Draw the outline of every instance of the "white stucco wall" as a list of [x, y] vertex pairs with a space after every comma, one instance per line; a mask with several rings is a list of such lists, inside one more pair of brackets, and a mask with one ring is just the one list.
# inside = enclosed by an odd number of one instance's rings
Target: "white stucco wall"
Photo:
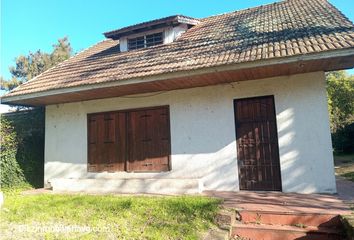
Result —
[[[325, 88], [324, 72], [313, 73], [242, 82], [230, 84], [173, 91], [157, 94], [151, 94], [139, 95], [146, 97], [136, 98], [123, 97], [47, 106], [46, 111], [45, 168], [45, 181], [57, 178], [168, 178], [179, 179], [183, 178], [196, 179], [201, 179], [205, 189], [212, 190], [239, 190], [235, 135], [233, 100], [239, 98], [269, 95], [274, 95], [277, 119], [282, 182], [283, 192], [300, 192], [304, 193], [323, 192], [331, 193], [336, 192]], [[172, 160], [172, 171], [163, 173], [87, 173], [87, 113], [154, 106], [165, 105], [170, 106]]]

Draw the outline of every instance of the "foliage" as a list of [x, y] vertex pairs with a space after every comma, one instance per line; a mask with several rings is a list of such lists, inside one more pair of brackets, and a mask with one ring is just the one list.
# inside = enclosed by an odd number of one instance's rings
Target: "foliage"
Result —
[[16, 137], [16, 133], [15, 133], [13, 128], [10, 123], [5, 118], [1, 118], [0, 144], [1, 144], [0, 151], [1, 149], [0, 156], [0, 168], [1, 172], [0, 177], [0, 181], [1, 187], [12, 187], [21, 185], [25, 183], [25, 180], [23, 172], [18, 163], [16, 159], [17, 145], [18, 145]]
[[353, 122], [354, 120], [354, 75], [349, 75], [344, 71], [336, 71], [334, 72], [330, 72], [326, 74], [327, 80], [327, 84], [328, 100], [329, 110], [331, 122], [331, 128], [332, 132], [336, 132], [339, 129]]
[[354, 172], [349, 172], [342, 175], [342, 176], [346, 178], [346, 179], [351, 181], [354, 182]]
[[5, 114], [1, 117], [11, 124], [12, 130], [16, 135], [16, 141], [17, 143], [13, 150], [16, 152], [16, 160], [22, 170], [27, 183], [35, 187], [43, 187], [44, 167], [44, 108], [36, 108], [23, 111], [19, 111], [11, 113]]
[[6, 80], [1, 77], [1, 90], [11, 90], [21, 84], [31, 79], [40, 74], [48, 69], [69, 58], [72, 54], [72, 49], [69, 42], [68, 37], [58, 39], [58, 43], [53, 45], [53, 51], [50, 53], [46, 53], [39, 50], [33, 53], [31, 52], [27, 55], [22, 55], [18, 56], [15, 60], [15, 66], [10, 67], [9, 69], [12, 76], [11, 80]]
[[326, 74], [327, 81], [328, 103], [329, 112], [330, 118], [330, 124], [334, 149], [337, 151], [348, 151], [346, 152], [354, 151], [354, 141], [352, 140], [354, 136], [354, 130], [350, 126], [354, 121], [354, 75], [349, 75], [344, 71], [337, 71], [331, 72]]
[[0, 89], [3, 90], [11, 90], [15, 88], [16, 87], [21, 84], [21, 81], [14, 77], [13, 77], [9, 80], [5, 80], [1, 75], [0, 78]]
[[7, 197], [11, 196], [15, 196], [21, 194], [25, 191], [27, 190], [31, 190], [33, 189], [32, 186], [27, 183], [25, 183], [15, 186], [5, 187], [1, 187], [1, 192]]
[[40, 195], [19, 195], [7, 196], [4, 207], [6, 211], [1, 211], [0, 216], [3, 221], [2, 233], [4, 237], [10, 233], [19, 238], [26, 238], [25, 232], [11, 232], [11, 226], [18, 226], [22, 224], [31, 227], [43, 226], [47, 227], [66, 226], [64, 227], [77, 226], [100, 229], [94, 232], [39, 232], [31, 238], [43, 238], [43, 234], [46, 238], [65, 239], [198, 239], [198, 235], [213, 225], [213, 220], [218, 208], [219, 200], [199, 196], [159, 197], [135, 196], [114, 196], [72, 195], [42, 194]]
[[[44, 112], [42, 108], [28, 108], [18, 107], [17, 110], [22, 109], [27, 109], [27, 111], [19, 111], [9, 114], [5, 114], [1, 116], [11, 123], [15, 135], [16, 145], [11, 145], [11, 163], [3, 161], [4, 164], [15, 164], [18, 168], [26, 181], [22, 181], [30, 184], [35, 187], [43, 187], [44, 163]], [[12, 76], [11, 80], [5, 80], [2, 76], [0, 88], [7, 91], [13, 89], [19, 85], [35, 77], [50, 68], [69, 58], [72, 54], [72, 50], [68, 38], [59, 39], [57, 43], [53, 45], [53, 51], [50, 53], [46, 53], [39, 50], [33, 53], [31, 51], [27, 56], [21, 55], [17, 57], [15, 66], [10, 67], [10, 71]], [[3, 173], [13, 174], [6, 169], [2, 167]]]
[[338, 129], [336, 132], [332, 133], [332, 137], [333, 147], [337, 152], [350, 153], [354, 153], [354, 122], [348, 125], [347, 125], [342, 128]]
[[336, 175], [341, 176], [349, 180], [354, 182], [354, 154], [346, 154], [340, 153], [342, 154], [334, 154], [334, 158], [335, 168]]

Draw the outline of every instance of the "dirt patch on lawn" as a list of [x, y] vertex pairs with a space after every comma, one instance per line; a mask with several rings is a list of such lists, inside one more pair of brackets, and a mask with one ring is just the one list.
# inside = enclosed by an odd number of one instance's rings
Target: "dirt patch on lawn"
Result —
[[354, 183], [354, 154], [342, 154], [338, 155], [334, 155], [335, 171], [336, 175], [339, 176], [340, 176], [350, 181], [353, 181]]

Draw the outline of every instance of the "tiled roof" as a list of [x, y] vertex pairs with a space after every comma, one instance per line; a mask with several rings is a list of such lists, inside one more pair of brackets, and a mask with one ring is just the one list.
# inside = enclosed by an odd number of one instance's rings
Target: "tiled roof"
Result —
[[191, 28], [174, 42], [147, 48], [125, 52], [119, 52], [119, 42], [114, 40], [105, 40], [89, 48], [13, 90], [5, 97], [85, 85], [116, 81], [180, 71], [200, 69], [215, 66], [278, 58], [343, 49], [354, 48], [354, 25], [334, 7], [325, 0], [288, 0], [281, 2], [201, 19], [199, 24]]

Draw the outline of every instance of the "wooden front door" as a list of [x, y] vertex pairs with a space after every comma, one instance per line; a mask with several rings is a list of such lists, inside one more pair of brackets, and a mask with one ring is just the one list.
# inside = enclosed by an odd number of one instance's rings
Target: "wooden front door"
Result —
[[240, 190], [269, 191], [281, 191], [281, 184], [280, 167], [278, 143], [274, 100], [273, 96], [260, 97], [243, 99], [238, 99], [234, 101], [235, 115], [237, 151]]

